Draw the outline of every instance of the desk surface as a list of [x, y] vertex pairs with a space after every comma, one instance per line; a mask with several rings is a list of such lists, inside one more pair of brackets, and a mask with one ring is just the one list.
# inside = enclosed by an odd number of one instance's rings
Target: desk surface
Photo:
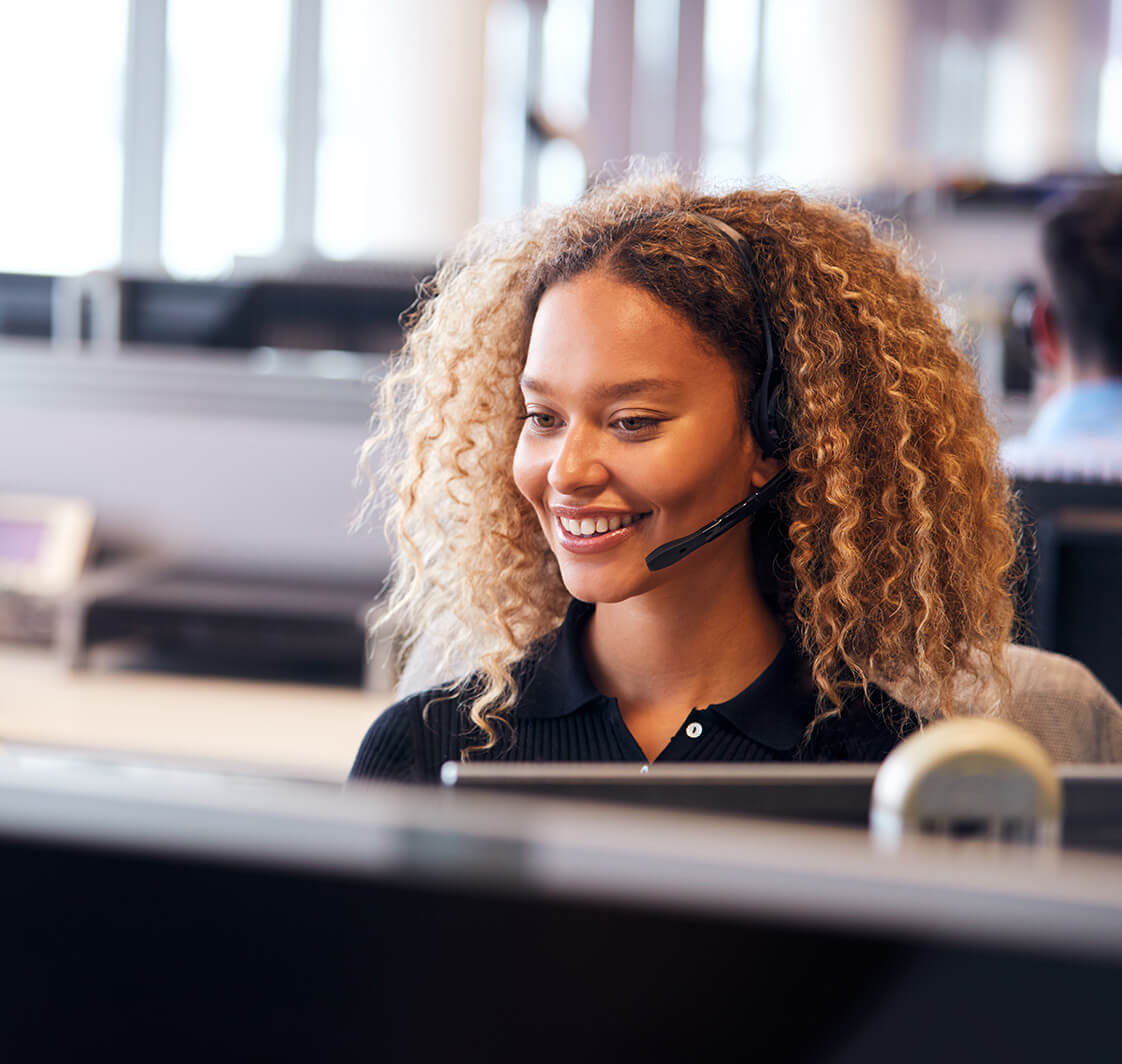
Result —
[[365, 730], [390, 700], [389, 694], [339, 688], [167, 675], [102, 671], [69, 672], [46, 650], [0, 644], [0, 743], [5, 740], [233, 761], [344, 779]]

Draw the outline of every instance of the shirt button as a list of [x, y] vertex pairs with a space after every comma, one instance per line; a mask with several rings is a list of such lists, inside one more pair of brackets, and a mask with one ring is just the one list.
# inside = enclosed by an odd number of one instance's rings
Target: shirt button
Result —
[[696, 721], [695, 721], [688, 724], [685, 730], [687, 736], [692, 739], [696, 739], [702, 734], [703, 728], [702, 724]]

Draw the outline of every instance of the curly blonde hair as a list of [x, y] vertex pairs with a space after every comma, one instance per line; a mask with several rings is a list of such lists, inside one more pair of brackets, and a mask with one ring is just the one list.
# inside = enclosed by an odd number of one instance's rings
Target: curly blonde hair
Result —
[[592, 189], [576, 206], [530, 213], [507, 227], [479, 229], [441, 266], [408, 318], [405, 344], [386, 377], [363, 459], [375, 485], [370, 502], [388, 492], [387, 530], [395, 548], [387, 617], [409, 645], [434, 623], [447, 631], [443, 661], [473, 660], [469, 712], [483, 750], [494, 745], [518, 692], [513, 667], [562, 620], [569, 598], [534, 512], [515, 487], [510, 469], [524, 411], [519, 384], [535, 309], [546, 287], [596, 267], [650, 292], [706, 336], [735, 367], [747, 398], [757, 385], [763, 362], [756, 301], [731, 243], [690, 212], [721, 220], [747, 237], [783, 371], [790, 465], [795, 479], [776, 515], [779, 535], [773, 561], [785, 590], [779, 613], [807, 656], [819, 695], [816, 721], [840, 711], [845, 689], [896, 682], [924, 691], [943, 713], [952, 714], [955, 677], [991, 670], [1008, 686], [1000, 654], [1010, 635], [1017, 534], [1008, 483], [997, 462], [997, 442], [971, 370], [925, 289], [895, 243], [878, 238], [861, 212], [806, 200], [793, 192], [744, 190], [721, 196], [695, 193], [671, 177], [626, 180]]

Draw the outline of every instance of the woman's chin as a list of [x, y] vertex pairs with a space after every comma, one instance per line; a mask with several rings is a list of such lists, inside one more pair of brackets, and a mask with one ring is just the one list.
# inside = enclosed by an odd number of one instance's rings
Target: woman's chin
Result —
[[562, 566], [562, 579], [569, 594], [580, 601], [605, 604], [625, 601], [649, 589], [649, 574], [638, 574], [648, 579], [623, 578], [619, 575], [606, 573], [596, 574], [574, 571], [578, 566]]

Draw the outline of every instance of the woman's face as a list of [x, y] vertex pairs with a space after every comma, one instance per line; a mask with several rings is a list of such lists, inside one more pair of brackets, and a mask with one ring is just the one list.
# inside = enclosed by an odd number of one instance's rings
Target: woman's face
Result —
[[700, 566], [748, 566], [746, 527], [741, 527], [666, 570], [651, 574], [643, 559], [656, 547], [697, 530], [764, 483], [779, 465], [762, 459], [743, 420], [734, 370], [693, 327], [647, 292], [594, 270], [548, 288], [535, 315], [522, 385], [527, 414], [514, 457], [513, 472], [516, 485], [534, 508], [570, 593], [587, 602], [619, 602], [674, 580], [698, 575]]

